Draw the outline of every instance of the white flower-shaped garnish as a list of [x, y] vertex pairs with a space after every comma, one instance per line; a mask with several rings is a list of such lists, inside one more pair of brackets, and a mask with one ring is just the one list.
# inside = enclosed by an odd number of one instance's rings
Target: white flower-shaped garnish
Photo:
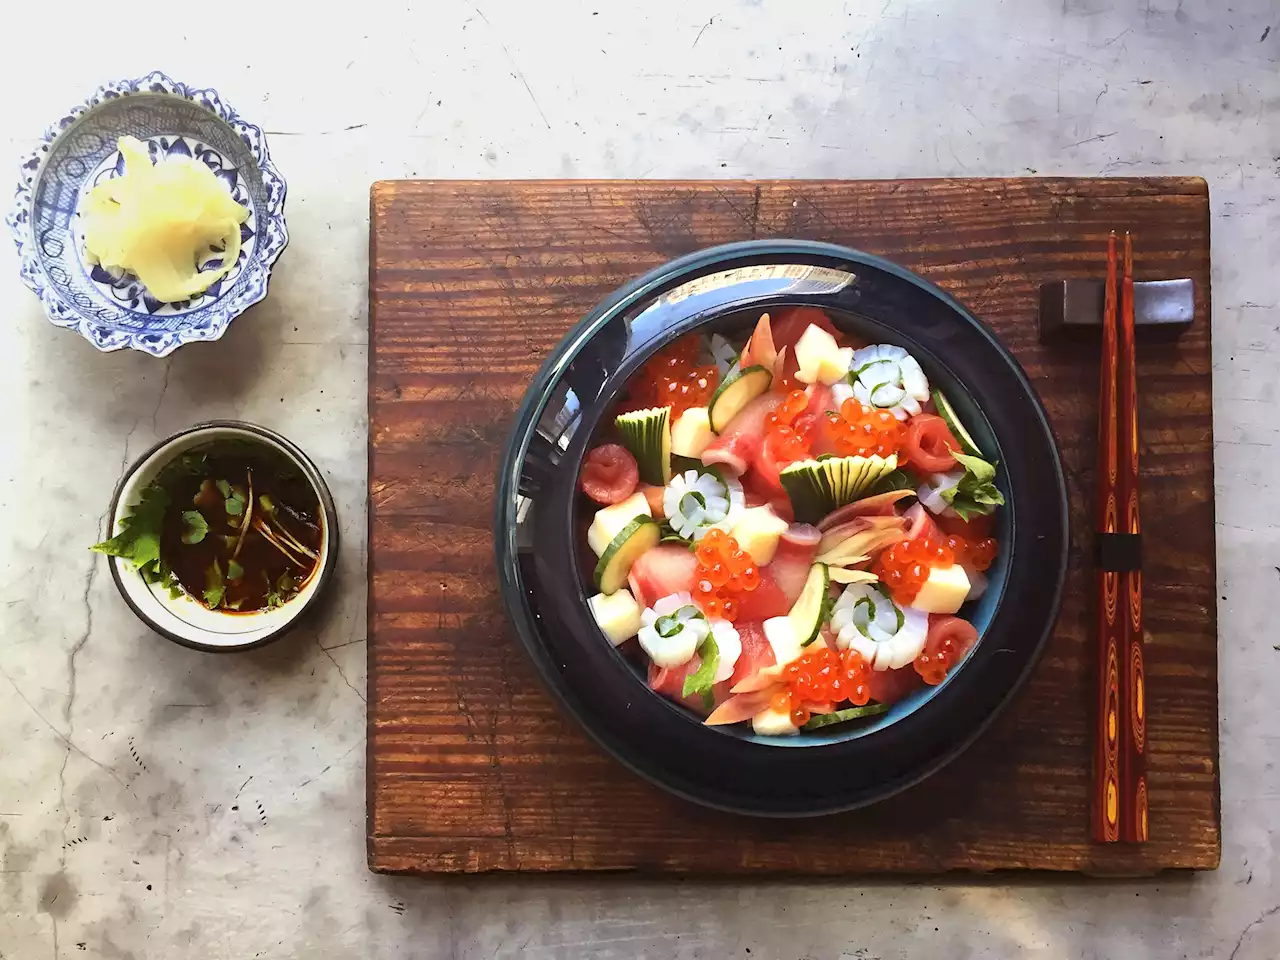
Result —
[[699, 645], [711, 631], [711, 627], [703, 613], [694, 605], [690, 593], [682, 592], [663, 597], [650, 608], [646, 608], [641, 615], [642, 626], [637, 633], [640, 644], [656, 666], [673, 669], [686, 663], [693, 657]]
[[888, 409], [898, 420], [904, 420], [921, 412], [921, 404], [929, 399], [930, 394], [928, 381], [917, 361], [901, 347], [877, 343], [854, 352], [851, 368], [854, 395], [864, 405], [877, 409]]
[[910, 607], [902, 608], [897, 606], [881, 584], [849, 584], [835, 603], [830, 623], [840, 649], [856, 649], [876, 671], [901, 668], [914, 661], [923, 650], [928, 633], [929, 619], [927, 614]]
[[736, 522], [745, 502], [741, 483], [735, 478], [722, 478], [712, 473], [689, 470], [682, 474], [674, 476], [665, 488], [663, 505], [666, 517], [678, 535], [691, 540], [699, 540], [713, 527], [727, 530]]

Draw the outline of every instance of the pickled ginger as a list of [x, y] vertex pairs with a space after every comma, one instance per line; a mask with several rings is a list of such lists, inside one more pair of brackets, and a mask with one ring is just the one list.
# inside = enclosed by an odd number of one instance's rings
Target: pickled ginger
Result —
[[[234, 267], [240, 250], [240, 224], [247, 219], [249, 211], [233, 198], [226, 185], [204, 163], [185, 156], [172, 156], [153, 165], [146, 144], [128, 135], [118, 141], [125, 164], [124, 174], [93, 187], [80, 210], [85, 233], [85, 252], [90, 262], [133, 273], [155, 298], [164, 302], [184, 301], [202, 293]], [[201, 270], [202, 265], [215, 258], [222, 261], [217, 269]]]

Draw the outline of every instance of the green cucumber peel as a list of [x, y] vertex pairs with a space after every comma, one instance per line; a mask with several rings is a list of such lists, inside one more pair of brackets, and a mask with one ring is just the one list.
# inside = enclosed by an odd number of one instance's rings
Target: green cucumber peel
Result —
[[801, 728], [806, 731], [858, 719], [879, 715], [887, 712], [889, 708], [886, 704], [871, 703], [864, 706], [847, 708], [835, 711], [829, 714], [821, 714], [812, 716]]

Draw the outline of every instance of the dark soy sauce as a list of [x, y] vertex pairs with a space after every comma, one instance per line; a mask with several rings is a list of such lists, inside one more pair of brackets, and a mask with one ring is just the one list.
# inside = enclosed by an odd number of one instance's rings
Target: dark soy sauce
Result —
[[323, 538], [318, 499], [311, 484], [292, 462], [266, 446], [238, 441], [223, 441], [191, 451], [162, 471], [157, 483], [170, 495], [159, 542], [161, 557], [188, 594], [210, 608], [230, 612], [248, 612], [272, 608], [294, 596], [316, 571]]

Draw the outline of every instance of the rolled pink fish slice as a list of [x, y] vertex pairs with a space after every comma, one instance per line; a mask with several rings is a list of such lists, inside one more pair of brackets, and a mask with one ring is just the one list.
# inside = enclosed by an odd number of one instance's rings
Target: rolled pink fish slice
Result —
[[731, 724], [749, 720], [767, 706], [774, 693], [771, 689], [731, 696], [717, 707], [703, 723], [710, 726]]
[[917, 495], [911, 490], [895, 490], [862, 499], [839, 508], [826, 516], [818, 525], [821, 530], [825, 531], [857, 517], [884, 516], [895, 516], [894, 507], [900, 500]]
[[703, 451], [701, 458], [704, 464], [722, 466], [734, 476], [741, 476], [755, 459], [763, 443], [766, 430], [766, 418], [783, 400], [782, 396], [773, 392], [768, 392], [748, 403], [726, 426], [723, 432]]

